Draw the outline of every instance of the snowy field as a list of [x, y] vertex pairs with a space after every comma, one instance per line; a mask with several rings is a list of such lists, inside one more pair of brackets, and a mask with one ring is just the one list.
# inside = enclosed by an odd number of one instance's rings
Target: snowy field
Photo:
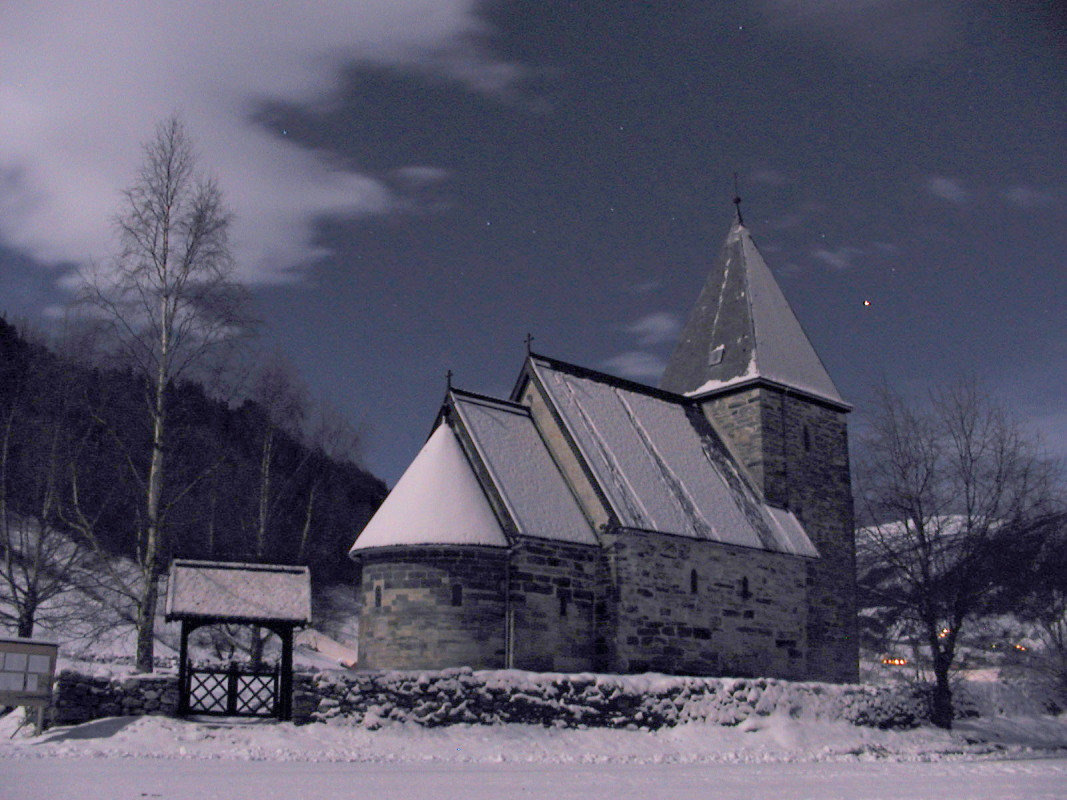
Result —
[[75, 798], [163, 798], [261, 800], [276, 798], [419, 798], [481, 800], [508, 798], [586, 798], [635, 799], [731, 798], [789, 800], [804, 798], [974, 798], [1067, 798], [1067, 720], [1045, 717], [981, 719], [963, 723], [952, 733], [926, 728], [903, 732], [859, 728], [843, 723], [798, 722], [785, 716], [753, 718], [733, 728], [695, 723], [658, 731], [570, 730], [515, 725], [426, 728], [400, 723], [374, 731], [337, 724], [227, 724], [152, 717], [108, 719], [50, 731], [38, 739], [15, 731], [16, 718], [0, 719], [0, 799]]

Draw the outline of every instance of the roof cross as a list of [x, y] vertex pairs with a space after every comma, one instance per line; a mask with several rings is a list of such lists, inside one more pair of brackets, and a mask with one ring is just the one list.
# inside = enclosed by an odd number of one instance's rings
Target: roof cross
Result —
[[737, 224], [743, 224], [743, 220], [740, 207], [742, 200], [739, 191], [739, 186], [738, 173], [734, 172], [734, 184], [735, 194], [733, 201], [736, 207]]
[[533, 337], [531, 333], [528, 332], [524, 340], [526, 348], [527, 355], [530, 355], [532, 351], [532, 343], [536, 337]]

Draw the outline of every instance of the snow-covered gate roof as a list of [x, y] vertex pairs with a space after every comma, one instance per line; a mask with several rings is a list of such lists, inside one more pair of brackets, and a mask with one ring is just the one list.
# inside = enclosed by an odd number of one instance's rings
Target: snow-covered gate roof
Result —
[[166, 619], [253, 623], [281, 622], [300, 624], [311, 624], [310, 575], [307, 566], [294, 566], [184, 560], [176, 559], [171, 564], [166, 603]]

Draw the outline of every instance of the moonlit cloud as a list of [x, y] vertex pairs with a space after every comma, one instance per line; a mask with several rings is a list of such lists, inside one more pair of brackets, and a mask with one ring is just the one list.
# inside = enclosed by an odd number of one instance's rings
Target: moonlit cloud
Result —
[[959, 11], [949, 0], [759, 0], [770, 20], [780, 25], [798, 29], [810, 36], [849, 46], [854, 49], [897, 61], [901, 59], [921, 59], [951, 44], [957, 39], [960, 28]]
[[665, 312], [657, 312], [645, 316], [628, 326], [625, 331], [636, 336], [639, 346], [653, 346], [674, 340], [680, 331], [680, 324], [673, 314]]
[[655, 383], [661, 376], [666, 366], [666, 362], [660, 357], [643, 351], [629, 351], [616, 356], [603, 362], [603, 368], [609, 372], [627, 378], [651, 383]]
[[819, 248], [812, 251], [812, 256], [817, 259], [837, 270], [844, 270], [850, 268], [853, 264], [853, 260], [866, 252], [863, 248], [848, 246], [844, 246], [831, 250], [824, 248]]
[[1033, 208], [1051, 204], [1054, 199], [1051, 193], [1025, 185], [1016, 185], [1003, 192], [1003, 197], [1011, 204], [1023, 208]]
[[926, 180], [926, 188], [929, 193], [937, 198], [958, 204], [967, 203], [971, 198], [971, 193], [965, 188], [961, 182], [955, 179], [941, 176], [932, 176]]
[[781, 186], [786, 184], [788, 180], [784, 174], [776, 170], [767, 168], [758, 170], [751, 175], [751, 180], [756, 183], [771, 186]]
[[[292, 143], [284, 130], [269, 130], [250, 121], [264, 100], [312, 105], [330, 102], [345, 64], [365, 62], [441, 72], [482, 92], [502, 91], [516, 75], [515, 67], [486, 59], [469, 44], [484, 27], [474, 14], [477, 0], [321, 0], [312, 4], [269, 4], [240, 0], [213, 5], [141, 0], [133, 4], [106, 0], [5, 1], [0, 29], [0, 242], [44, 263], [83, 262], [104, 258], [111, 249], [109, 220], [118, 206], [119, 191], [131, 181], [141, 157], [141, 144], [152, 135], [156, 122], [176, 111], [182, 115], [200, 154], [201, 165], [217, 177], [237, 218], [232, 238], [243, 278], [252, 283], [282, 282], [299, 276], [299, 267], [325, 254], [311, 242], [316, 218], [386, 212], [398, 204], [392, 190], [376, 178]], [[433, 165], [413, 165], [407, 179], [439, 180], [442, 176]]]

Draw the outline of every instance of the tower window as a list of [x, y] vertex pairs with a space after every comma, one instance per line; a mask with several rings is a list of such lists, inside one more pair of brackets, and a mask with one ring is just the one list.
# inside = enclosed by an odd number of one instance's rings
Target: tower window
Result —
[[805, 451], [810, 451], [811, 447], [811, 439], [809, 427], [806, 425], [804, 425], [803, 430], [803, 443]]
[[374, 608], [381, 608], [382, 604], [382, 588], [379, 584], [374, 587]]
[[749, 579], [746, 577], [742, 577], [739, 587], [739, 596], [744, 600], [748, 600], [752, 595], [749, 584]]
[[567, 616], [568, 606], [568, 597], [565, 595], [559, 595], [559, 615], [561, 618]]
[[690, 575], [690, 593], [694, 595], [698, 593], [698, 577], [696, 569], [692, 569]]
[[461, 607], [463, 604], [463, 588], [461, 584], [456, 584], [451, 587], [451, 605], [455, 607]]

